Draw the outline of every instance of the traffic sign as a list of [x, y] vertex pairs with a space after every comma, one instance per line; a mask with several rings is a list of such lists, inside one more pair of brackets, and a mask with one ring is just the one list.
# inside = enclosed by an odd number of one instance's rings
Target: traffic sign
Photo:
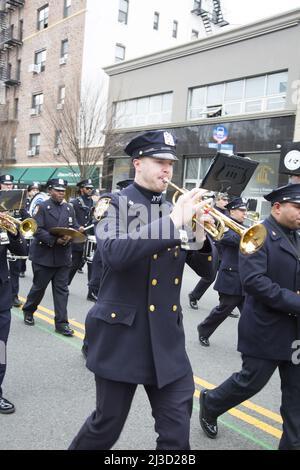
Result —
[[219, 144], [220, 144], [226, 141], [228, 137], [228, 131], [226, 127], [224, 126], [216, 126], [213, 130], [213, 137], [215, 141]]

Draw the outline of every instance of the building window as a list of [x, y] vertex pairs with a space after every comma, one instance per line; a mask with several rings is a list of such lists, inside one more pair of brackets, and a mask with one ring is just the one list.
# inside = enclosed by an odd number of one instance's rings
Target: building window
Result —
[[20, 20], [19, 23], [19, 40], [22, 41], [23, 39], [23, 20]]
[[153, 29], [158, 30], [159, 28], [159, 14], [158, 12], [154, 12], [154, 18], [153, 25]]
[[207, 172], [210, 165], [212, 161], [212, 156], [207, 156], [200, 158], [191, 157], [185, 158], [184, 163], [184, 187], [189, 190], [193, 189], [195, 187], [199, 187], [201, 183], [203, 178]]
[[65, 18], [69, 16], [70, 15], [71, 5], [71, 0], [64, 0], [63, 17]]
[[17, 139], [15, 135], [13, 138], [12, 136], [11, 145], [11, 159], [14, 160], [16, 159], [16, 151]]
[[41, 114], [43, 106], [43, 102], [44, 96], [43, 98], [43, 93], [38, 93], [40, 94], [34, 94], [32, 97], [32, 105], [31, 114], [33, 115], [37, 115]]
[[20, 81], [21, 75], [21, 60], [19, 59], [17, 60], [16, 73], [16, 78], [19, 82]]
[[54, 147], [57, 148], [61, 145], [62, 141], [62, 131], [60, 129], [56, 129], [55, 132], [55, 134]]
[[18, 119], [19, 102], [19, 101], [18, 97], [17, 99], [16, 97], [14, 100], [14, 119]]
[[119, 5], [118, 20], [120, 23], [127, 24], [128, 22], [128, 17], [129, 1], [127, 0], [119, 0]]
[[49, 7], [47, 3], [46, 5], [37, 10], [37, 29], [40, 30], [47, 28], [48, 26]]
[[114, 106], [114, 128], [127, 128], [152, 124], [158, 124], [171, 122], [172, 111], [173, 93], [165, 93], [163, 94], [148, 96], [135, 99], [117, 102]]
[[199, 31], [193, 29], [191, 35], [191, 40], [193, 40], [198, 39], [199, 35]]
[[44, 50], [38, 51], [35, 53], [34, 62], [35, 65], [39, 66], [39, 71], [42, 72], [45, 70], [46, 58], [46, 49], [42, 49]]
[[178, 23], [175, 19], [173, 22], [172, 35], [173, 38], [177, 38], [178, 30]]
[[62, 40], [61, 43], [60, 58], [65, 60], [65, 62], [66, 62], [68, 55], [69, 47], [69, 43], [68, 39], [64, 39], [66, 40]]
[[120, 62], [124, 60], [125, 58], [125, 50], [126, 50], [125, 46], [124, 46], [120, 44], [116, 44], [115, 49], [115, 62]]
[[38, 133], [34, 133], [36, 134], [30, 134], [29, 139], [29, 152], [31, 152], [31, 156], [35, 155], [39, 155], [40, 151], [40, 134]]
[[58, 92], [58, 104], [61, 104], [63, 106], [65, 102], [65, 86], [63, 85], [64, 86], [60, 86]]
[[276, 73], [272, 73], [265, 75], [241, 79], [214, 85], [209, 85], [192, 89], [189, 91], [188, 116], [188, 120], [199, 119], [229, 115], [235, 115], [249, 113], [258, 113], [273, 110], [281, 110], [285, 108], [288, 75], [287, 71]]

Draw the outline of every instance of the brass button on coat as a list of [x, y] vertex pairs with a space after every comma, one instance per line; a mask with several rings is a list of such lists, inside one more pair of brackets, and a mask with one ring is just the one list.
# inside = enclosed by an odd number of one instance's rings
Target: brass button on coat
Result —
[[173, 305], [172, 310], [174, 311], [172, 312], [176, 312], [178, 308], [177, 305]]
[[116, 313], [112, 312], [114, 313], [111, 313], [111, 318], [116, 318], [117, 314], [116, 316]]
[[209, 262], [212, 261], [212, 256], [208, 256], [208, 260]]
[[155, 306], [154, 305], [150, 305], [149, 308], [150, 311], [153, 312], [155, 311]]
[[153, 285], [151, 286], [156, 286], [158, 283], [157, 279], [153, 279], [151, 283]]
[[180, 281], [180, 279], [179, 278], [175, 278], [174, 280], [174, 284], [177, 285], [179, 285]]
[[155, 255], [154, 253], [153, 258], [155, 261], [158, 257], [158, 255], [156, 254]]

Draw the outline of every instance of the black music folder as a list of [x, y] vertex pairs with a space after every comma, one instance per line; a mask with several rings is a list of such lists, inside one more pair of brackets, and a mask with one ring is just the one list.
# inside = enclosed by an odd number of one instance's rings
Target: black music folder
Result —
[[25, 189], [15, 189], [11, 190], [0, 190], [0, 211], [6, 211], [19, 210], [23, 208], [24, 208], [26, 199], [27, 190]]
[[201, 183], [200, 187], [211, 191], [225, 193], [235, 196], [240, 196], [244, 190], [252, 176], [259, 163], [248, 158], [237, 156], [239, 155], [230, 155], [218, 152], [212, 162], [208, 170]]

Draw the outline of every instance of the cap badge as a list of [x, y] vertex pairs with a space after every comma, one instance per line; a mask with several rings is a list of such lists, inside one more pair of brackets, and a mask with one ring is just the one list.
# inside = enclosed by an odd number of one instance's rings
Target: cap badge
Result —
[[172, 134], [168, 132], [164, 132], [164, 140], [165, 144], [171, 146], [175, 146], [175, 144], [174, 139]]

